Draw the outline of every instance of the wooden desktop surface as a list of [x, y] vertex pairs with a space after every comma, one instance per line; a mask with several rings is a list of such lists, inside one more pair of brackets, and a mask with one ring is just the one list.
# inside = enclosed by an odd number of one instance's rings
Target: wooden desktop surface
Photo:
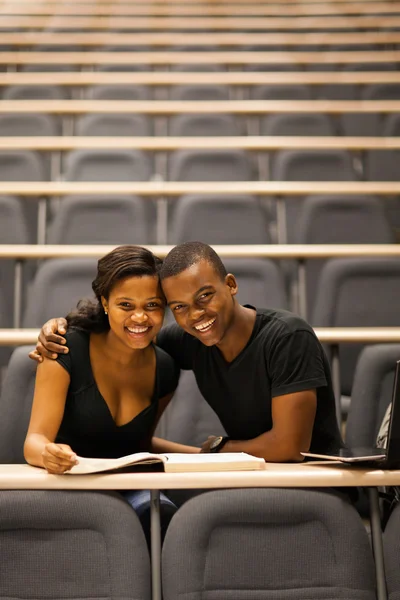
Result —
[[264, 470], [256, 471], [205, 472], [191, 473], [132, 473], [81, 475], [49, 475], [45, 470], [27, 465], [0, 465], [0, 489], [80, 489], [84, 490], [149, 489], [234, 488], [251, 487], [326, 487], [349, 486], [379, 486], [400, 485], [400, 470], [391, 471], [378, 469], [352, 468], [336, 464], [282, 464], [266, 463]]

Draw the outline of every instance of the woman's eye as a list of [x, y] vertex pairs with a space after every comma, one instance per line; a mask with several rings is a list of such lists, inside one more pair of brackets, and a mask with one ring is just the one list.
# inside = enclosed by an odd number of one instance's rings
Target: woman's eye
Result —
[[123, 302], [119, 305], [122, 307], [125, 308], [129, 308], [132, 306], [127, 302]]
[[147, 307], [151, 309], [158, 308], [159, 308], [159, 304], [155, 302], [154, 302], [147, 304]]

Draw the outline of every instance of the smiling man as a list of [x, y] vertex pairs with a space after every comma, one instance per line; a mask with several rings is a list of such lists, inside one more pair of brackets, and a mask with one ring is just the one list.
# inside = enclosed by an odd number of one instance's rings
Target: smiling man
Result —
[[236, 297], [238, 287], [234, 275], [228, 274], [220, 258], [209, 245], [198, 242], [189, 242], [175, 247], [166, 257], [160, 272], [162, 287], [177, 324], [161, 329], [156, 342], [175, 359], [181, 368], [193, 370], [201, 393], [219, 417], [229, 437], [210, 436], [201, 447], [203, 452], [220, 452], [243, 451], [274, 462], [302, 460], [301, 451], [321, 451], [340, 447], [342, 443], [336, 420], [334, 396], [329, 365], [323, 349], [311, 327], [303, 320], [290, 312], [274, 309], [257, 309], [239, 304]]
[[[160, 272], [162, 287], [176, 322], [162, 329], [157, 337], [157, 344], [173, 357], [181, 369], [193, 370], [199, 388], [205, 399], [216, 413], [228, 435], [224, 437], [209, 436], [202, 446], [202, 452], [246, 452], [272, 462], [301, 461], [301, 451], [325, 453], [343, 446], [336, 419], [334, 396], [329, 365], [323, 349], [310, 325], [292, 313], [277, 309], [259, 309], [239, 304], [236, 297], [238, 287], [234, 275], [227, 272], [220, 258], [211, 247], [200, 242], [187, 242], [172, 249], [165, 259]], [[66, 347], [58, 345], [62, 339], [56, 332], [65, 327], [65, 320], [53, 319], [43, 327], [39, 340], [38, 351], [50, 357], [52, 352], [64, 352]]]

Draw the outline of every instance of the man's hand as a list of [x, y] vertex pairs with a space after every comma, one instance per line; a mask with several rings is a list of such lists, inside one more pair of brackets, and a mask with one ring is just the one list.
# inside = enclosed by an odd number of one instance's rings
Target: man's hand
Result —
[[35, 350], [29, 353], [29, 357], [39, 363], [43, 361], [43, 357], [54, 359], [61, 353], [67, 353], [69, 349], [65, 346], [66, 342], [63, 336], [56, 333], [63, 334], [67, 331], [67, 322], [65, 318], [54, 318], [46, 322], [43, 326], [40, 332]]
[[43, 465], [48, 472], [52, 474], [62, 474], [70, 469], [78, 463], [76, 455], [72, 450], [70, 446], [65, 444], [47, 443], [42, 454]]
[[210, 451], [210, 447], [212, 443], [218, 436], [209, 436], [206, 441], [202, 444], [201, 448], [200, 453], [209, 453]]

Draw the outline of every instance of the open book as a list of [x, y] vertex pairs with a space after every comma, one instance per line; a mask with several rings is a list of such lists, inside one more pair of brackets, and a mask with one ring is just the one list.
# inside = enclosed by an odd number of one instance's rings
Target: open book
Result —
[[113, 471], [122, 469], [127, 471], [131, 466], [133, 472], [135, 466], [143, 467], [148, 465], [150, 471], [152, 466], [157, 465], [161, 466], [164, 472], [189, 472], [212, 471], [259, 470], [265, 468], [265, 462], [262, 458], [258, 458], [245, 453], [214, 453], [182, 454], [178, 453], [156, 454], [141, 452], [114, 459], [110, 459], [77, 457], [78, 464], [71, 469], [67, 473], [74, 475]]

